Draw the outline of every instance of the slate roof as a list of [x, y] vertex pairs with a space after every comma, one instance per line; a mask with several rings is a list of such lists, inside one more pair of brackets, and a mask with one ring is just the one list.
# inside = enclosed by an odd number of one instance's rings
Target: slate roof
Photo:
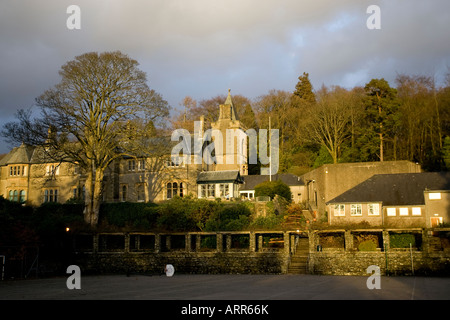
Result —
[[[266, 181], [269, 181], [270, 179], [269, 175], [249, 175], [243, 177], [244, 183], [240, 188], [241, 191], [248, 190], [254, 190], [256, 185]], [[280, 180], [289, 186], [300, 186], [304, 185], [304, 181], [299, 177], [292, 174], [286, 173], [284, 174], [280, 174], [272, 175], [272, 181]]]
[[26, 144], [22, 144], [18, 147], [14, 148], [0, 160], [0, 166], [3, 166], [11, 164], [27, 164], [32, 162], [32, 158], [35, 147], [24, 145]]
[[375, 175], [356, 186], [333, 199], [326, 203], [357, 203], [382, 202], [384, 206], [411, 205], [425, 205], [424, 190], [450, 190], [450, 172], [432, 172], [430, 173], [413, 173], [391, 174], [381, 174]]
[[240, 175], [239, 171], [227, 170], [223, 171], [210, 171], [202, 172], [198, 173], [197, 179], [197, 183], [199, 184], [212, 183], [229, 182], [233, 182], [242, 183], [243, 181]]

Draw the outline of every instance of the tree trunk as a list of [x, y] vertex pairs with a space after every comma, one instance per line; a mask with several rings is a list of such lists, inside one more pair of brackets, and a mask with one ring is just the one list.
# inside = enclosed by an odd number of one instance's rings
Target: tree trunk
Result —
[[103, 170], [97, 169], [95, 173], [89, 171], [86, 181], [85, 188], [86, 192], [85, 199], [84, 218], [85, 222], [92, 226], [96, 226], [98, 222], [100, 206], [101, 202], [102, 184], [103, 178]]

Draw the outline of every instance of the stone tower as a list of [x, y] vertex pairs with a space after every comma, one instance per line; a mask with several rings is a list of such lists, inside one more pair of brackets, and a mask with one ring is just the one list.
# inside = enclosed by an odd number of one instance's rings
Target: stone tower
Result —
[[[213, 140], [215, 144], [216, 159], [217, 159], [216, 171], [232, 170], [239, 171], [241, 175], [248, 175], [247, 152], [247, 137], [244, 127], [239, 120], [237, 112], [231, 96], [231, 89], [228, 90], [228, 95], [224, 103], [219, 106], [220, 110], [218, 120], [211, 124], [213, 132]], [[221, 133], [222, 141], [218, 141], [218, 137], [214, 135], [215, 130]]]

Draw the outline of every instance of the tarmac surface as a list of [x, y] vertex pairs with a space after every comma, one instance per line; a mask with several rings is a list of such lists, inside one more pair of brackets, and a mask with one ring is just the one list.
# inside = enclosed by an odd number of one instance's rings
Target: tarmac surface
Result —
[[187, 300], [191, 301], [220, 300], [323, 300], [450, 300], [450, 278], [432, 277], [394, 277], [380, 276], [380, 289], [369, 289], [367, 285], [369, 276], [280, 275], [192, 275], [175, 273], [171, 278], [164, 275], [80, 275], [80, 289], [68, 289], [67, 284], [68, 277], [0, 281], [0, 300]]

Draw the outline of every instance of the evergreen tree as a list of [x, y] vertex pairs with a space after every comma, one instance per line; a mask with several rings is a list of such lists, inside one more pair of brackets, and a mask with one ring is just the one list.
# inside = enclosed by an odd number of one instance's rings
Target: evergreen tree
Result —
[[385, 144], [389, 139], [394, 140], [396, 124], [398, 121], [398, 107], [397, 90], [390, 87], [389, 83], [384, 78], [380, 79], [372, 79], [365, 87], [366, 98], [365, 100], [367, 127], [365, 130], [371, 131], [376, 133], [378, 137], [377, 142], [379, 146], [378, 150], [379, 152], [378, 157], [380, 161], [384, 160], [384, 149]]
[[309, 79], [309, 74], [304, 72], [303, 71], [303, 75], [298, 78], [298, 82], [295, 88], [295, 90], [293, 94], [301, 99], [305, 100], [307, 102], [311, 103], [315, 103], [316, 101], [315, 96], [313, 92], [313, 88], [311, 83]]

